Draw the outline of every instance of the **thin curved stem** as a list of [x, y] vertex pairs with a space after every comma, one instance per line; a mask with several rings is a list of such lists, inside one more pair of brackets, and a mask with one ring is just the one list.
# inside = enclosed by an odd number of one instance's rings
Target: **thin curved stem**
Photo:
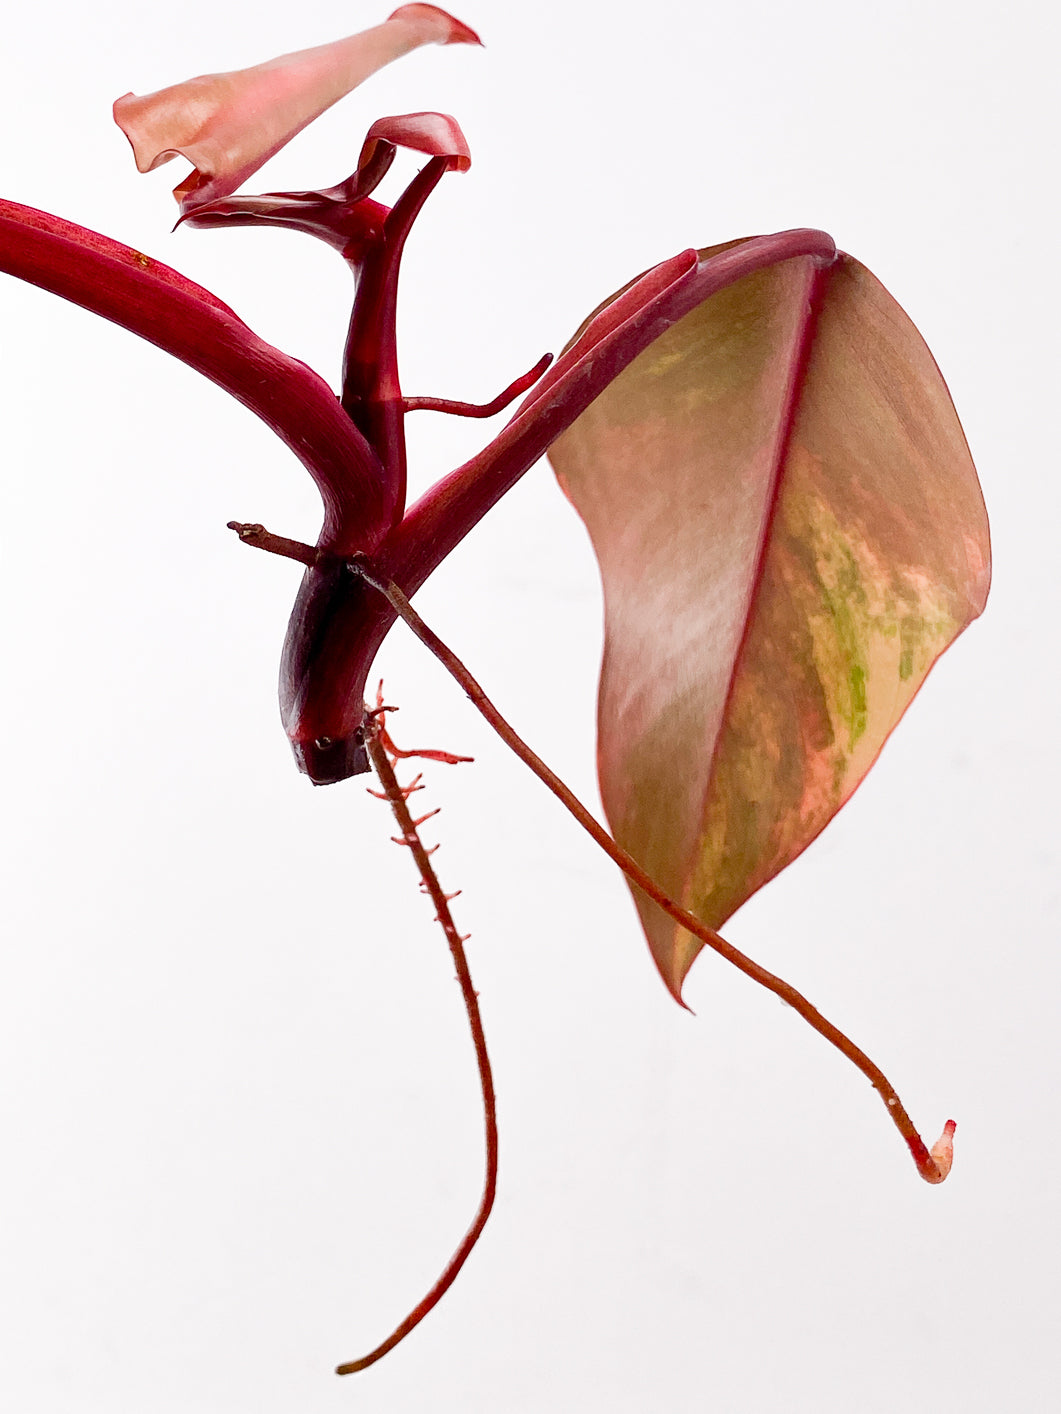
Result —
[[516, 397], [525, 392], [539, 379], [553, 361], [553, 354], [545, 354], [532, 368], [515, 380], [502, 393], [486, 404], [475, 404], [462, 401], [429, 397], [403, 397], [403, 407], [406, 412], [426, 410], [473, 418], [486, 418], [494, 415], [509, 405]]
[[498, 1169], [498, 1138], [495, 1090], [480, 1011], [463, 944], [466, 939], [458, 933], [449, 909], [449, 897], [442, 889], [420, 837], [408, 805], [407, 794], [399, 784], [380, 738], [374, 714], [366, 710], [366, 749], [401, 830], [401, 843], [408, 846], [420, 873], [423, 885], [434, 904], [453, 958], [473, 1040], [481, 1084], [485, 1134], [486, 1162], [483, 1195], [471, 1226], [434, 1285], [387, 1338], [364, 1357], [337, 1366], [337, 1375], [356, 1373], [375, 1363], [402, 1341], [436, 1305], [455, 1280], [482, 1233], [495, 1200]]
[[908, 1146], [920, 1176], [930, 1184], [942, 1183], [951, 1167], [955, 1122], [949, 1119], [939, 1140], [929, 1151], [890, 1082], [877, 1065], [836, 1026], [825, 1018], [802, 994], [784, 980], [762, 967], [665, 894], [639, 864], [617, 843], [556, 774], [533, 751], [506, 721], [462, 662], [421, 619], [397, 584], [376, 578], [365, 556], [354, 556], [349, 562], [351, 569], [386, 598], [396, 612], [460, 684], [476, 708], [513, 751], [536, 774], [628, 878], [672, 918], [737, 969], [792, 1007], [811, 1027], [838, 1049], [870, 1082], [880, 1096], [892, 1120]]

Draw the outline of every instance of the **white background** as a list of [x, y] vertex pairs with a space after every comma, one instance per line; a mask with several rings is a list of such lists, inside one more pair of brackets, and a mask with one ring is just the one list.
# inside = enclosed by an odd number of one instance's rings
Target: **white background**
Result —
[[[281, 153], [251, 189], [327, 185], [348, 174], [372, 118], [418, 108], [454, 112], [476, 160], [434, 195], [408, 247], [400, 328], [406, 391], [483, 400], [567, 336], [597, 302], [643, 268], [687, 246], [799, 225], [821, 225], [883, 280], [919, 325], [947, 376], [980, 469], [993, 524], [997, 577], [988, 611], [942, 662], [857, 798], [799, 862], [731, 921], [728, 936], [799, 986], [883, 1065], [931, 1142], [948, 1114], [959, 1120], [956, 1171], [941, 1189], [923, 1186], [869, 1085], [790, 1012], [706, 955], [691, 973], [685, 1015], [657, 981], [622, 881], [399, 627], [381, 656], [398, 740], [474, 753], [475, 766], [428, 768], [427, 806], [441, 803], [439, 873], [458, 901], [496, 1065], [503, 1151], [499, 1204], [481, 1246], [441, 1308], [386, 1362], [345, 1382], [330, 1372], [383, 1337], [431, 1282], [475, 1210], [482, 1168], [476, 1074], [449, 959], [385, 812], [356, 781], [318, 791], [296, 774], [274, 706], [276, 663], [299, 568], [244, 549], [223, 527], [234, 516], [312, 540], [319, 504], [305, 472], [259, 422], [209, 383], [131, 335], [4, 276], [0, 283], [0, 405], [3, 421], [3, 943], [0, 964], [0, 1406], [24, 1414], [410, 1414], [414, 1411], [726, 1414], [1037, 1414], [1058, 1408], [1058, 562], [1055, 37], [1036, 2], [684, 6], [478, 0], [464, 12], [489, 47], [425, 49], [377, 76]], [[169, 232], [180, 163], [141, 179], [110, 116], [111, 99], [331, 39], [385, 17], [368, 3], [185, 0], [178, 12], [100, 0], [5, 19], [0, 191], [101, 230], [178, 267], [225, 299], [261, 334], [335, 379], [348, 306], [349, 276], [329, 249], [289, 232]], [[593, 724], [600, 609], [596, 570], [582, 530], [542, 464], [481, 524], [417, 599], [545, 758], [594, 803]], [[489, 427], [418, 414], [410, 447], [417, 491], [482, 443]]]

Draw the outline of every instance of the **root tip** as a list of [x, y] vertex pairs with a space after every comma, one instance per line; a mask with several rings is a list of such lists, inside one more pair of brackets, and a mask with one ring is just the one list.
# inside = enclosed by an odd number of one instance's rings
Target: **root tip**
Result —
[[954, 1135], [957, 1123], [953, 1120], [948, 1120], [940, 1137], [930, 1150], [930, 1157], [934, 1164], [935, 1174], [929, 1173], [925, 1175], [928, 1182], [936, 1184], [942, 1183], [950, 1173], [953, 1163]]

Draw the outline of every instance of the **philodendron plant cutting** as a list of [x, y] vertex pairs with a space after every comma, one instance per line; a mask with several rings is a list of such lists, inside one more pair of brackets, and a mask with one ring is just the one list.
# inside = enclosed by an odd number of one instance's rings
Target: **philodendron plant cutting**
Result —
[[[943, 378], [913, 324], [872, 275], [820, 231], [800, 229], [680, 251], [599, 304], [554, 362], [548, 355], [487, 405], [403, 395], [394, 326], [402, 251], [419, 210], [446, 173], [469, 168], [469, 146], [452, 116], [420, 112], [378, 119], [368, 130], [354, 173], [330, 189], [246, 195], [237, 190], [296, 133], [385, 64], [422, 44], [479, 43], [473, 30], [431, 4], [408, 4], [371, 30], [239, 72], [203, 77], [113, 106], [142, 172], [182, 155], [193, 169], [175, 191], [182, 223], [195, 227], [278, 224], [324, 239], [350, 264], [357, 281], [338, 395], [316, 372], [257, 337], [221, 299], [150, 257], [55, 215], [0, 200], [0, 269], [91, 309], [172, 353], [235, 395], [283, 439], [313, 477], [323, 500], [323, 526], [314, 547], [251, 524], [231, 523], [242, 541], [306, 565], [284, 644], [280, 678], [281, 716], [299, 769], [320, 786], [375, 770], [453, 953], [475, 1044], [483, 1092], [487, 1158], [485, 1194], [472, 1226], [435, 1286], [383, 1343], [339, 1372], [367, 1367], [408, 1334], [450, 1285], [484, 1228], [497, 1185], [494, 1085], [465, 951], [410, 803], [421, 778], [399, 784], [394, 765], [406, 755], [454, 761], [446, 752], [401, 752], [390, 738], [382, 693], [366, 702], [374, 659], [387, 633], [401, 618], [461, 683], [472, 702], [626, 873], [657, 970], [675, 999], [700, 948], [708, 946], [792, 1006], [872, 1081], [926, 1182], [940, 1184], [951, 1168], [954, 1122], [929, 1149], [882, 1071], [797, 991], [738, 951], [715, 932], [748, 897], [803, 852], [858, 786], [939, 655], [983, 608], [989, 584], [989, 531], [977, 477]], [[602, 569], [606, 632], [598, 711], [598, 767], [609, 834], [508, 725], [470, 673], [413, 609], [409, 599], [479, 520], [545, 454], [588, 530]], [[415, 411], [487, 417], [523, 396], [512, 418], [482, 450], [406, 507], [405, 416]], [[400, 146], [427, 159], [392, 208], [374, 197]]]

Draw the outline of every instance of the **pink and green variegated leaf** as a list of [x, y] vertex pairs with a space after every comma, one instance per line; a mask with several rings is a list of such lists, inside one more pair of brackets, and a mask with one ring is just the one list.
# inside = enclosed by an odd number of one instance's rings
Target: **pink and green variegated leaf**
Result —
[[[925, 344], [903, 311], [865, 268], [846, 255], [827, 266], [803, 255], [762, 268], [713, 294], [638, 355], [548, 452], [562, 486], [587, 524], [602, 570], [606, 632], [599, 705], [599, 770], [604, 805], [615, 836], [671, 896], [715, 929], [813, 840], [862, 780], [938, 656], [983, 608], [989, 584], [989, 529], [976, 473], [946, 386]], [[637, 906], [658, 968], [676, 998], [701, 945], [642, 895]], [[732, 245], [701, 253], [710, 261]]]

